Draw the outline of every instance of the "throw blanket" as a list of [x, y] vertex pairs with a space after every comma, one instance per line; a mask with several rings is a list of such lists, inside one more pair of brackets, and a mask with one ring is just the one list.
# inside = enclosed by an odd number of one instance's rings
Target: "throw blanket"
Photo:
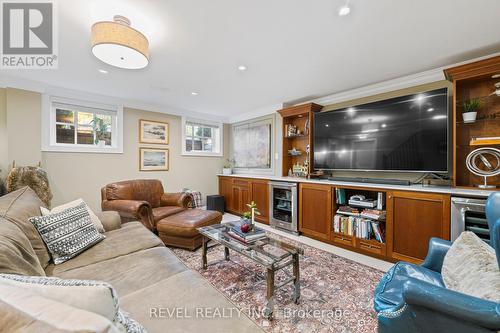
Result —
[[50, 189], [47, 173], [40, 167], [27, 166], [25, 167], [16, 167], [12, 169], [7, 177], [7, 192], [12, 192], [28, 185], [38, 196], [47, 207], [50, 207], [51, 200], [53, 196]]
[[181, 191], [188, 194], [192, 196], [193, 200], [193, 203], [192, 208], [196, 208], [201, 207], [203, 206], [202, 197], [202, 195], [200, 191], [191, 190], [187, 188], [185, 188]]

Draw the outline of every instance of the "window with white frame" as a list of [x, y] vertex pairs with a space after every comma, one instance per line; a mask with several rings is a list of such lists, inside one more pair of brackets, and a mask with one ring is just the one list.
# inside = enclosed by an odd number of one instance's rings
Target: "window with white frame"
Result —
[[183, 155], [214, 156], [223, 156], [223, 127], [222, 123], [198, 120], [182, 117], [182, 131]]
[[51, 98], [49, 107], [45, 115], [49, 119], [45, 122], [44, 129], [44, 139], [43, 150], [50, 151], [92, 152], [122, 153], [122, 118], [123, 112], [121, 107], [115, 107], [107, 105], [93, 103], [73, 100], [65, 100], [57, 98]]

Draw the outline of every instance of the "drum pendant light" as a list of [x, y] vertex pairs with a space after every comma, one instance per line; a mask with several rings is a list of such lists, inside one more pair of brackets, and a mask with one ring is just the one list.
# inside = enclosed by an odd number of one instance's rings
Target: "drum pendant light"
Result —
[[123, 16], [116, 15], [113, 22], [97, 22], [92, 26], [91, 31], [92, 52], [97, 58], [106, 63], [113, 66], [126, 69], [140, 69], [146, 67], [149, 63], [149, 43], [146, 37], [140, 32], [130, 26], [130, 20]]

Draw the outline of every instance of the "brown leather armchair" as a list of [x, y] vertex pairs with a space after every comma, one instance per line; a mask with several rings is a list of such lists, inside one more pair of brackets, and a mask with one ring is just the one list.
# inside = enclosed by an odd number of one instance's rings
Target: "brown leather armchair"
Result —
[[112, 210], [118, 212], [124, 222], [135, 220], [139, 221], [150, 230], [156, 232], [156, 223], [164, 218], [183, 211], [192, 206], [192, 196], [185, 193], [165, 193], [161, 181], [157, 180], [128, 180], [109, 184], [101, 189], [101, 195], [102, 201], [101, 206], [103, 211]]

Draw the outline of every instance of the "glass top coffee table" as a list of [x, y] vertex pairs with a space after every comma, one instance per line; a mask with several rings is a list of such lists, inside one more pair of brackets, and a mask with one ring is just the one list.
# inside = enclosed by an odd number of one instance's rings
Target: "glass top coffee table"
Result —
[[[202, 263], [203, 269], [207, 269], [208, 265], [207, 258], [208, 242], [211, 240], [217, 244], [213, 246], [224, 245], [224, 254], [225, 260], [229, 260], [229, 250], [235, 251], [261, 265], [265, 267], [267, 271], [266, 277], [267, 283], [267, 287], [266, 304], [264, 308], [263, 313], [266, 318], [271, 318], [274, 307], [273, 301], [274, 291], [290, 283], [293, 283], [294, 289], [292, 298], [295, 303], [298, 303], [300, 298], [300, 288], [299, 255], [303, 254], [303, 249], [279, 240], [268, 237], [262, 238], [254, 242], [247, 244], [240, 241], [232, 237], [227, 233], [233, 226], [237, 225], [239, 221], [235, 221], [199, 228], [197, 229], [203, 237], [202, 246]], [[275, 285], [275, 273], [283, 269], [287, 277], [284, 281], [280, 281], [278, 285]], [[287, 271], [291, 267], [292, 273]]]

